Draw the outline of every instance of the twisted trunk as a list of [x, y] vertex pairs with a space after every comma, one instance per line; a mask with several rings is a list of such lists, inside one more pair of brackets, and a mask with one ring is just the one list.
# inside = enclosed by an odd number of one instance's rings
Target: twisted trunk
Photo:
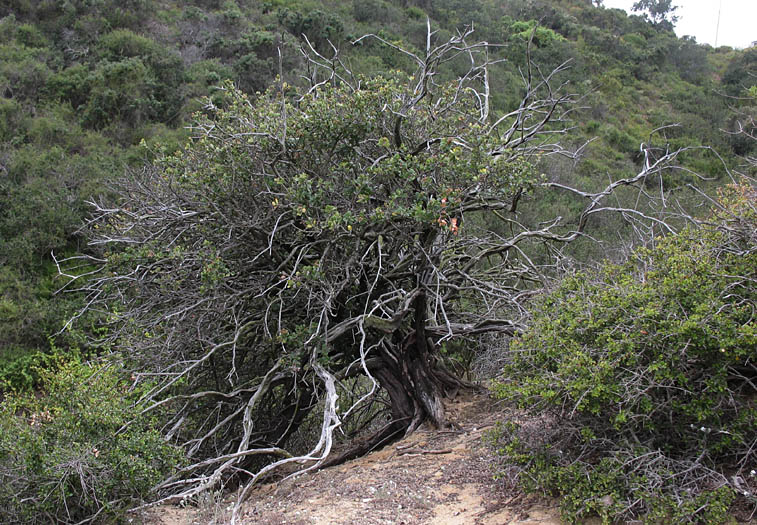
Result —
[[475, 388], [475, 386], [456, 378], [445, 369], [435, 355], [436, 345], [426, 335], [426, 297], [422, 294], [415, 299], [413, 307], [413, 328], [404, 338], [399, 330], [394, 334], [395, 342], [383, 345], [379, 356], [370, 360], [371, 373], [391, 398], [391, 421], [377, 432], [340, 454], [331, 458], [322, 464], [321, 468], [336, 465], [361, 456], [410, 434], [427, 420], [436, 428], [448, 427], [443, 401], [444, 397], [453, 397], [459, 389]]

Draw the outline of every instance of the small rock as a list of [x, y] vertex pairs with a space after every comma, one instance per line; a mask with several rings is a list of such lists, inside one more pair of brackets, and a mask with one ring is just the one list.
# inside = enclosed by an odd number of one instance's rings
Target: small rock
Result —
[[612, 496], [611, 495], [607, 495], [603, 497], [598, 501], [604, 506], [607, 507], [611, 506], [614, 502], [614, 500]]

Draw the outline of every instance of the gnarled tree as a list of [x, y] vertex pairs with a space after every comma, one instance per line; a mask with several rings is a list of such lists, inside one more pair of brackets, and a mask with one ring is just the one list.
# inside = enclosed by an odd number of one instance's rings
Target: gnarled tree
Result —
[[[576, 98], [553, 84], [559, 69], [544, 76], [534, 67], [525, 72], [522, 104], [508, 113], [493, 117], [489, 107], [489, 56], [493, 48], [486, 43], [468, 44], [469, 30], [435, 47], [430, 29], [425, 54], [406, 53], [419, 65], [414, 77], [354, 78], [336, 56], [327, 59], [311, 48], [308, 55], [310, 88], [299, 91], [282, 84], [254, 101], [227, 85], [224, 107], [208, 106], [194, 129], [195, 137], [181, 153], [167, 156], [121, 182], [119, 205], [96, 204], [96, 214], [88, 226], [93, 247], [102, 251], [82, 288], [88, 293], [88, 308], [104, 311], [109, 329], [105, 342], [129, 355], [137, 380], [157, 380], [146, 401], [173, 413], [164, 433], [184, 445], [192, 463], [159, 488], [167, 499], [184, 499], [234, 478], [252, 483], [275, 468], [290, 464], [302, 470], [322, 465], [330, 453], [335, 430], [382, 391], [390, 407], [387, 422], [350, 455], [411, 432], [423, 422], [446, 425], [442, 397], [467, 385], [445, 368], [438, 349], [445, 341], [519, 329], [524, 299], [541, 287], [559, 245], [580, 237], [589, 216], [609, 209], [602, 202], [618, 186], [638, 183], [667, 164], [673, 153], [650, 157], [639, 175], [614, 183], [601, 193], [574, 192], [588, 203], [579, 219], [567, 227], [559, 216], [535, 226], [520, 223], [518, 212], [532, 186], [540, 183], [534, 166], [542, 155], [569, 154], [557, 143]], [[452, 59], [470, 61], [468, 74], [450, 83], [435, 82], [438, 65]], [[298, 448], [298, 432], [320, 418], [320, 432], [308, 449]], [[646, 218], [639, 210], [627, 210], [629, 220]], [[545, 183], [550, 192], [571, 189]]]

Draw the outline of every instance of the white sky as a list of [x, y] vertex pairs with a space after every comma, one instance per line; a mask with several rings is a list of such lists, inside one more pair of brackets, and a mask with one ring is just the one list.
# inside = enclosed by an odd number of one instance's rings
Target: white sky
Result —
[[[720, 8], [720, 25], [717, 34], [717, 46], [726, 45], [737, 48], [744, 48], [749, 46], [753, 41], [757, 41], [757, 0], [674, 0], [673, 5], [679, 6], [675, 14], [680, 16], [675, 28], [677, 36], [694, 35], [698, 43], [707, 43], [714, 46], [716, 42], [716, 33], [718, 22], [718, 12]], [[610, 8], [621, 8], [631, 13], [631, 6], [636, 2], [632, 0], [604, 0], [604, 6]]]

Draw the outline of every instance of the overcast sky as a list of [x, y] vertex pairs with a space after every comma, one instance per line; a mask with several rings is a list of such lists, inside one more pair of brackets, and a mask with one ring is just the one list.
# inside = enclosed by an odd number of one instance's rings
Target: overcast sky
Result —
[[[732, 47], [743, 48], [750, 46], [752, 42], [757, 41], [757, 0], [674, 0], [673, 4], [679, 6], [676, 14], [680, 17], [676, 25], [675, 30], [678, 36], [693, 35], [699, 43], [707, 43], [714, 46], [717, 38], [717, 45], [727, 45]], [[605, 7], [623, 8], [630, 13], [635, 0], [604, 0]], [[719, 9], [720, 13], [719, 31], [717, 31]]]

